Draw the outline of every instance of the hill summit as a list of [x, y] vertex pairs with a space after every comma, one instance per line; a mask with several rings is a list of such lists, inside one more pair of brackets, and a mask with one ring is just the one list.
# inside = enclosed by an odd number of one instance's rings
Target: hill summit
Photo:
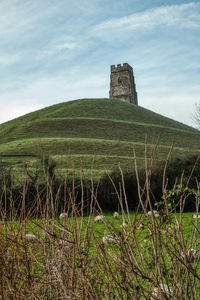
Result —
[[80, 99], [61, 103], [30, 113], [0, 125], [0, 152], [2, 156], [2, 163], [9, 165], [15, 165], [19, 166], [24, 159], [33, 165], [39, 155], [50, 155], [56, 160], [60, 170], [71, 169], [79, 170], [81, 168], [87, 172], [92, 171], [98, 176], [106, 170], [110, 171], [120, 163], [122, 167], [127, 168], [133, 165], [133, 149], [135, 150], [139, 164], [143, 161], [144, 157], [145, 142], [150, 153], [152, 147], [156, 144], [159, 138], [159, 144], [156, 151], [156, 158], [158, 161], [165, 158], [172, 144], [174, 145], [173, 151], [177, 155], [181, 155], [193, 151], [198, 151], [200, 144], [200, 133], [193, 128], [133, 104], [111, 99]]

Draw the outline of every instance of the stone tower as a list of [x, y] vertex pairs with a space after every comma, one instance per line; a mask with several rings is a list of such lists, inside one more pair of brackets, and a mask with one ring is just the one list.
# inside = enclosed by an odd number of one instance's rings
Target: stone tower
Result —
[[110, 86], [109, 98], [116, 99], [118, 99], [125, 102], [132, 103], [138, 105], [138, 101], [137, 97], [136, 86], [134, 80], [133, 70], [131, 66], [127, 63], [124, 63], [123, 66], [119, 63], [115, 68], [115, 65], [111, 65]]

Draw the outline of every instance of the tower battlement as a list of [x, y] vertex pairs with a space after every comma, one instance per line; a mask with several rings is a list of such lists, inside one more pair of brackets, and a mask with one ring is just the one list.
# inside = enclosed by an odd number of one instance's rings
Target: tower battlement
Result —
[[132, 103], [138, 105], [137, 95], [135, 81], [134, 82], [133, 68], [127, 63], [123, 63], [123, 65], [119, 64], [116, 65], [118, 66], [112, 65], [111, 65], [110, 86], [110, 88], [109, 97], [113, 99], [118, 99], [125, 102]]
[[127, 63], [123, 63], [123, 65], [119, 64], [116, 65], [118, 66], [112, 65], [111, 66], [111, 72], [127, 71], [133, 72], [133, 70], [131, 66]]

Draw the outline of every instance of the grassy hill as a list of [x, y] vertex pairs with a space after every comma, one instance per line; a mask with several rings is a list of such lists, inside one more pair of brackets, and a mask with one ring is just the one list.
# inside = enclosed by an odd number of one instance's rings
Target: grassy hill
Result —
[[154, 146], [159, 138], [159, 145], [156, 151], [156, 159], [158, 162], [166, 157], [170, 147], [173, 143], [173, 153], [176, 155], [184, 155], [189, 152], [199, 151], [200, 147], [200, 132], [188, 126], [150, 111], [141, 107], [116, 100], [104, 99], [84, 99], [66, 102], [51, 106], [41, 110], [36, 111], [0, 125], [0, 149], [2, 164], [17, 166], [19, 168], [22, 161], [27, 161], [34, 167], [38, 155], [51, 155], [57, 162], [60, 171], [63, 172], [67, 169], [74, 169], [78, 171], [81, 167], [86, 173], [90, 173], [92, 167], [93, 173], [98, 176], [102, 174], [105, 170], [111, 170], [120, 163], [123, 168], [130, 168], [133, 164], [133, 149], [136, 149], [137, 160], [140, 165], [144, 158], [145, 140], [146, 138], [149, 155], [152, 147]]

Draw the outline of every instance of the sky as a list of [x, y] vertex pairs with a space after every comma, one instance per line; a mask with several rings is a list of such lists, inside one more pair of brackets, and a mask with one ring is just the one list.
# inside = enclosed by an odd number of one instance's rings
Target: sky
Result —
[[148, 109], [194, 127], [191, 116], [195, 109], [195, 103], [200, 103], [200, 1], [173, 0], [57, 0], [0, 0], [0, 123], [7, 121], [32, 111], [61, 102], [83, 98], [109, 98], [110, 66], [127, 62], [133, 67], [138, 97], [139, 105]]

